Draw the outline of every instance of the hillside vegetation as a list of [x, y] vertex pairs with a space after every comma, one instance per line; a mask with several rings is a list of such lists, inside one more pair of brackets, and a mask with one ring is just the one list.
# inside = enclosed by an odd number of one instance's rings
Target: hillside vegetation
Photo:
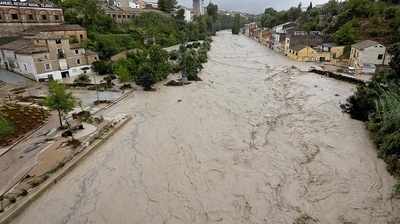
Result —
[[264, 13], [259, 18], [259, 23], [264, 27], [270, 27], [290, 21], [295, 21], [299, 24], [300, 28], [306, 31], [323, 31], [331, 41], [341, 44], [352, 44], [358, 40], [369, 39], [375, 40], [384, 44], [388, 44], [400, 41], [400, 8], [398, 0], [388, 1], [351, 0], [340, 2], [335, 0], [331, 0], [322, 6], [314, 7], [311, 3], [304, 12], [301, 4], [284, 11], [277, 11], [271, 8], [267, 8]]

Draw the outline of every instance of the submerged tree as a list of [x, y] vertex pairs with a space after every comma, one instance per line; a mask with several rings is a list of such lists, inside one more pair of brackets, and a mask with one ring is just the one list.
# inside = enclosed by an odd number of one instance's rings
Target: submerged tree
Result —
[[57, 110], [59, 118], [60, 127], [63, 127], [62, 119], [65, 113], [71, 112], [76, 103], [76, 101], [72, 95], [73, 94], [66, 91], [64, 85], [59, 83], [55, 81], [53, 81], [49, 83], [49, 94], [45, 100], [46, 105], [50, 108], [54, 110]]
[[198, 81], [202, 80], [198, 77], [198, 74], [201, 70], [203, 67], [197, 52], [195, 50], [191, 49], [186, 49], [181, 59], [180, 64], [181, 67], [183, 72], [183, 76], [187, 76], [188, 80], [194, 81]]
[[238, 35], [240, 31], [240, 14], [236, 14], [234, 18], [234, 22], [232, 30], [232, 34]]

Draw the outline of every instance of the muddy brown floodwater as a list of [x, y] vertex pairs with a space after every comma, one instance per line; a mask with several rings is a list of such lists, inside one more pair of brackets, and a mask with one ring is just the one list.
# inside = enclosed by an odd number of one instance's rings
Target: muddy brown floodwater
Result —
[[377, 158], [375, 149], [363, 124], [342, 113], [339, 106], [355, 90], [353, 85], [301, 71], [311, 64], [298, 64], [242, 36], [233, 36], [227, 32], [220, 32], [214, 39], [209, 61], [201, 75], [205, 81], [182, 87], [160, 87], [158, 92], [137, 92], [118, 106], [106, 112], [106, 116], [129, 114], [135, 118], [62, 180], [15, 219], [13, 223], [45, 223], [148, 224], [185, 224], [222, 223], [227, 224], [246, 223], [289, 224], [302, 220], [309, 224], [374, 224], [399, 223], [400, 201], [390, 197], [394, 179], [386, 172], [384, 163]]

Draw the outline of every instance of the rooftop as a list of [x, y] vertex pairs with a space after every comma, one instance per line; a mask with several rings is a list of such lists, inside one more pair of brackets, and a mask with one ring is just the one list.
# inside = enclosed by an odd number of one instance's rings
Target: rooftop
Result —
[[29, 7], [52, 8], [59, 8], [58, 6], [51, 2], [50, 1], [46, 3], [41, 3], [38, 1], [32, 0], [28, 0], [24, 2], [17, 1], [11, 0], [0, 0], [0, 7], [2, 6], [6, 6], [25, 7]]
[[378, 45], [382, 45], [381, 44], [375, 41], [369, 40], [365, 40], [363, 41], [362, 41], [352, 45], [352, 47], [353, 47], [357, 49], [362, 50], [366, 48]]
[[79, 25], [71, 24], [64, 24], [62, 25], [45, 25], [33, 26], [26, 30], [24, 33], [29, 35], [30, 34], [35, 34], [39, 32], [47, 32], [66, 31], [85, 31], [86, 29]]
[[32, 43], [32, 41], [27, 39], [20, 39], [13, 41], [6, 44], [0, 46], [0, 49], [9, 50], [18, 50], [22, 48], [29, 47]]

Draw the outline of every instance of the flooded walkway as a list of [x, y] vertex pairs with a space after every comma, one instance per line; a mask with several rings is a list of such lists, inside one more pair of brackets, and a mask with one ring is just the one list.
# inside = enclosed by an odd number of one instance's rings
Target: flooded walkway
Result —
[[134, 119], [61, 181], [36, 201], [12, 223], [30, 223], [66, 223], [127, 224], [138, 223], [155, 224], [222, 223], [227, 224], [246, 223], [286, 224], [296, 223], [347, 224], [395, 224], [400, 215], [400, 201], [391, 198], [391, 187], [395, 182], [386, 171], [384, 163], [377, 159], [375, 150], [362, 123], [352, 120], [340, 110], [339, 105], [352, 93], [354, 85], [303, 72], [308, 64], [298, 64], [263, 47], [243, 36], [233, 36], [226, 32], [215, 37], [209, 61], [202, 73], [204, 81], [183, 87], [160, 87], [159, 92], [138, 92], [107, 113], [108, 117], [123, 113], [132, 115]]

